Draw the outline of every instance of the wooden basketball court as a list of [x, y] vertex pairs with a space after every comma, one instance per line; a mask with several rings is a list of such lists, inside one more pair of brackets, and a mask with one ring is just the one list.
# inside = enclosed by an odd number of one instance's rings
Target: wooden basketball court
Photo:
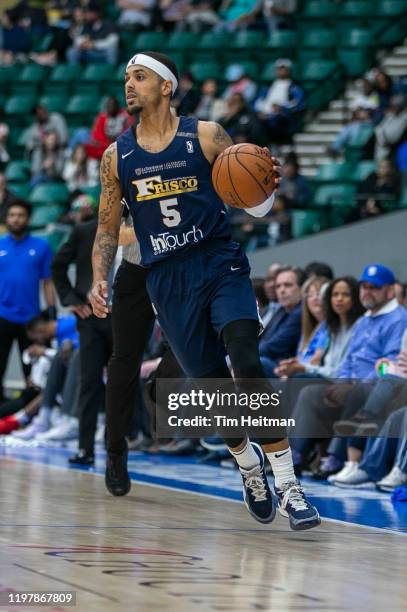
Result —
[[[406, 610], [406, 594], [407, 538], [401, 533], [325, 519], [320, 528], [301, 533], [289, 531], [287, 520], [278, 515], [273, 525], [264, 527], [253, 521], [240, 502], [133, 482], [131, 494], [124, 498], [112, 498], [105, 489], [103, 479], [99, 474], [31, 462], [24, 458], [2, 455], [1, 463], [2, 510], [0, 524], [0, 591], [76, 591], [76, 611], [156, 610], [179, 611], [274, 610], [280, 612], [288, 610]], [[62, 604], [52, 609], [65, 609]]]

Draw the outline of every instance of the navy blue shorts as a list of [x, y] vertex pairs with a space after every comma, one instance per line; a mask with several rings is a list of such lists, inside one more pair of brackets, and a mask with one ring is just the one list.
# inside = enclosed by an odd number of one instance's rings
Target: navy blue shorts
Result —
[[250, 268], [248, 260], [238, 243], [214, 240], [208, 241], [153, 266], [147, 278], [147, 289], [163, 331], [184, 372], [190, 377], [198, 377], [206, 375], [224, 363], [226, 353], [221, 338], [222, 331], [227, 324], [233, 321], [245, 319], [259, 320], [257, 306], [250, 279]]

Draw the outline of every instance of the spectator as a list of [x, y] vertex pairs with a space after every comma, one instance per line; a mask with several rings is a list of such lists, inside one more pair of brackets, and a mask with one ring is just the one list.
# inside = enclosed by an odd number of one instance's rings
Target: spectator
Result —
[[243, 15], [237, 19], [237, 23], [241, 26], [246, 27], [260, 27], [264, 24], [267, 28], [269, 32], [282, 28], [288, 28], [292, 26], [291, 18], [297, 10], [297, 0], [257, 0], [253, 9], [248, 13]]
[[6, 218], [8, 208], [13, 204], [18, 202], [18, 198], [8, 189], [5, 175], [2, 173], [0, 173], [0, 225], [4, 225]]
[[261, 361], [265, 372], [268, 377], [274, 377], [274, 370], [280, 360], [295, 356], [301, 333], [301, 287], [305, 279], [304, 273], [300, 268], [284, 267], [278, 270], [275, 278], [277, 299], [280, 307], [260, 337], [259, 346]]
[[[46, 303], [48, 307], [55, 307], [55, 296], [50, 271], [50, 265], [52, 254], [47, 241], [30, 235], [28, 229], [31, 209], [29, 205], [21, 202], [11, 204], [7, 210], [6, 223], [9, 234], [0, 239], [0, 399], [4, 399], [3, 386], [3, 378], [7, 365], [9, 355], [14, 339], [19, 342], [20, 356], [29, 345], [29, 341], [25, 329], [25, 324], [40, 313], [39, 292], [41, 284], [43, 290]], [[23, 364], [23, 371], [27, 378], [30, 368]]]
[[54, 182], [61, 179], [65, 159], [64, 150], [58, 139], [58, 135], [56, 131], [50, 131], [45, 134], [44, 141], [41, 147], [34, 150], [31, 162], [31, 172], [32, 176], [31, 185], [34, 186], [41, 183], [48, 182]]
[[109, 96], [106, 102], [106, 110], [99, 113], [96, 118], [91, 133], [91, 140], [84, 145], [89, 158], [99, 160], [108, 146], [117, 139], [119, 135], [125, 131], [128, 127], [134, 123], [134, 118], [130, 117], [125, 109], [120, 109], [119, 100], [114, 96]]
[[291, 216], [289, 211], [290, 205], [288, 198], [283, 194], [277, 194], [272, 209], [268, 215], [262, 218], [262, 220], [268, 223], [267, 232], [269, 237], [268, 244], [271, 246], [276, 245], [291, 239], [292, 238], [291, 227]]
[[0, 170], [9, 162], [10, 156], [7, 150], [7, 142], [9, 135], [9, 128], [8, 124], [4, 120], [4, 113], [2, 108], [0, 106]]
[[[356, 380], [360, 382], [377, 380], [375, 365], [379, 358], [393, 359], [399, 354], [400, 340], [407, 326], [407, 311], [396, 302], [393, 285], [396, 281], [391, 270], [380, 264], [366, 266], [360, 279], [360, 298], [362, 305], [369, 310], [354, 326], [347, 355], [337, 373], [337, 377], [347, 381]], [[293, 415], [296, 420], [296, 434], [302, 437], [291, 441], [296, 453], [295, 463], [300, 465], [315, 438], [331, 437], [333, 423], [343, 417], [352, 416], [366, 399], [368, 392], [366, 385], [335, 384], [304, 388], [299, 394]], [[333, 439], [328, 449], [328, 455], [322, 463], [318, 474], [321, 479], [339, 471], [343, 464], [343, 440]]]
[[407, 193], [407, 139], [405, 139], [399, 147], [396, 156], [397, 166], [401, 174], [402, 187], [404, 192]]
[[194, 112], [198, 119], [205, 121], [218, 121], [225, 111], [225, 101], [221, 98], [217, 97], [218, 89], [218, 84], [215, 79], [209, 78], [204, 81], [201, 87], [201, 95], [199, 103]]
[[286, 141], [294, 132], [298, 123], [299, 114], [304, 110], [304, 92], [302, 88], [293, 81], [291, 74], [292, 62], [288, 59], [280, 59], [276, 61], [276, 78], [264, 96], [259, 97], [255, 103], [255, 108], [260, 118], [266, 121], [270, 132], [270, 137], [274, 143]]
[[256, 0], [223, 0], [219, 9], [219, 14], [222, 22], [218, 27], [218, 29], [233, 31], [241, 27], [241, 24], [245, 25], [245, 19], [252, 10]]
[[[264, 288], [265, 280], [266, 279], [262, 278], [256, 277], [251, 279], [252, 283], [253, 291], [254, 291], [261, 318], [266, 311], [269, 304], [269, 302]], [[263, 323], [264, 326], [264, 320]]]
[[326, 378], [334, 378], [347, 352], [355, 323], [365, 311], [359, 299], [359, 289], [357, 281], [351, 277], [342, 277], [331, 282], [324, 295], [326, 327], [328, 332], [328, 346], [319, 359], [299, 362], [298, 358], [292, 361], [292, 366], [286, 375], [292, 375], [290, 370], [296, 375]]
[[326, 290], [329, 281], [321, 276], [306, 280], [302, 288], [303, 301], [302, 303], [301, 326], [301, 336], [296, 356], [290, 359], [282, 360], [276, 368], [275, 373], [278, 377], [286, 378], [306, 373], [306, 364], [319, 365], [328, 344], [328, 330], [325, 320], [325, 311], [323, 307], [324, 290]]
[[400, 197], [400, 176], [393, 162], [387, 159], [384, 159], [379, 162], [377, 171], [369, 175], [358, 187], [356, 197], [360, 218], [374, 217], [384, 212], [386, 204], [395, 205]]
[[28, 53], [30, 46], [29, 34], [25, 29], [18, 24], [18, 19], [17, 12], [10, 10], [5, 10], [0, 17], [1, 22], [0, 35], [1, 42], [0, 53], [0, 64], [7, 65], [13, 64], [17, 59], [25, 59], [25, 55]]
[[196, 33], [199, 33], [215, 25], [219, 22], [219, 17], [216, 10], [218, 4], [217, 0], [191, 0], [190, 4], [183, 23], [187, 28]]
[[252, 111], [248, 107], [244, 99], [243, 95], [239, 93], [234, 93], [226, 102], [226, 111], [222, 117], [220, 117], [219, 122], [222, 126], [229, 134], [233, 140], [246, 141], [261, 145], [266, 145], [266, 140], [264, 130], [260, 122]]
[[195, 89], [194, 78], [190, 72], [184, 72], [180, 78], [178, 87], [171, 101], [171, 105], [176, 111], [177, 115], [188, 115], [193, 114], [199, 103], [199, 95]]
[[274, 315], [279, 308], [275, 286], [275, 280], [278, 270], [282, 267], [281, 264], [275, 263], [269, 266], [264, 284], [264, 288], [265, 294], [268, 300], [268, 304], [266, 309], [262, 315], [262, 319], [264, 327], [266, 328]]
[[279, 189], [279, 192], [286, 197], [291, 208], [298, 208], [305, 207], [309, 202], [311, 194], [308, 182], [299, 172], [299, 168], [297, 158], [288, 156], [282, 167], [282, 177]]
[[118, 21], [119, 26], [133, 31], [137, 31], [149, 28], [151, 24], [152, 12], [156, 4], [156, 0], [116, 0], [117, 8], [121, 10], [121, 11]]
[[99, 165], [97, 161], [88, 157], [85, 146], [82, 144], [77, 144], [73, 150], [70, 159], [65, 163], [62, 176], [70, 192], [81, 191], [79, 190], [98, 185], [99, 179], [98, 175], [99, 169]]
[[375, 158], [377, 162], [392, 155], [395, 151], [398, 145], [404, 140], [407, 127], [407, 111], [406, 98], [402, 95], [396, 95], [391, 98], [383, 119], [375, 129], [376, 144], [375, 142]]
[[366, 77], [361, 80], [361, 86], [360, 90], [350, 102], [349, 107], [352, 112], [358, 109], [366, 109], [372, 112], [372, 116], [375, 123], [379, 121], [382, 115], [381, 111], [379, 109], [379, 102], [380, 104], [379, 96], [375, 88], [374, 81], [370, 78]]
[[103, 19], [101, 10], [96, 3], [92, 0], [85, 8], [85, 23], [74, 34], [73, 46], [67, 50], [67, 58], [68, 62], [73, 64], [78, 63], [99, 62], [112, 64], [116, 64], [118, 56], [118, 45], [119, 39], [117, 34], [112, 26], [108, 21]]
[[394, 90], [393, 81], [391, 76], [386, 73], [382, 70], [376, 70], [374, 73], [374, 85], [379, 97], [379, 107], [382, 112], [386, 110], [389, 105], [391, 97], [393, 96]]
[[242, 95], [246, 103], [250, 103], [254, 99], [257, 89], [256, 83], [248, 76], [245, 73], [244, 67], [238, 64], [232, 64], [228, 66], [225, 74], [226, 80], [229, 84], [225, 90], [222, 96], [224, 100], [228, 100], [235, 93]]
[[328, 149], [328, 153], [333, 156], [337, 156], [338, 154], [343, 153], [344, 149], [358, 139], [360, 134], [367, 128], [365, 127], [373, 126], [372, 115], [371, 110], [364, 108], [360, 108], [353, 110], [351, 118], [348, 124], [344, 126]]
[[317, 276], [321, 276], [326, 278], [330, 280], [334, 280], [334, 274], [332, 269], [329, 265], [324, 262], [319, 262], [315, 261], [310, 263], [306, 266], [304, 271], [306, 275], [307, 279], [313, 277]]
[[178, 26], [180, 27], [187, 15], [191, 4], [191, 0], [159, 0], [160, 24], [167, 31], [172, 30]]
[[62, 147], [66, 145], [68, 137], [68, 131], [66, 122], [63, 116], [59, 113], [49, 113], [47, 108], [44, 105], [38, 104], [33, 108], [34, 121], [26, 133], [25, 144], [27, 157], [31, 157], [41, 150], [45, 140], [46, 134], [50, 132], [56, 132], [58, 136], [58, 141]]
[[397, 300], [399, 304], [400, 305], [406, 307], [407, 288], [405, 283], [403, 283], [399, 281], [397, 281], [394, 286], [395, 294]]

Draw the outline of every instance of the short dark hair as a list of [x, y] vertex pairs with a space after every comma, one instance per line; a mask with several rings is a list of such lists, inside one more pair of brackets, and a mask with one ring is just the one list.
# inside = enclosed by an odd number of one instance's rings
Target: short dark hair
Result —
[[7, 207], [6, 214], [10, 211], [11, 208], [16, 207], [24, 208], [28, 216], [29, 217], [30, 217], [32, 212], [32, 208], [30, 204], [27, 202], [23, 200], [16, 199], [11, 202]]
[[251, 279], [252, 285], [255, 295], [260, 307], [261, 308], [265, 307], [269, 302], [264, 289], [264, 285], [265, 279], [263, 278], [255, 277]]
[[39, 314], [28, 321], [25, 326], [27, 332], [33, 331], [36, 327], [37, 325], [49, 322], [49, 318], [48, 320], [45, 315], [41, 314]]
[[142, 51], [141, 53], [150, 57], [161, 63], [167, 67], [174, 75], [179, 82], [179, 75], [177, 67], [174, 61], [168, 56], [164, 54], [158, 52], [150, 51]]
[[306, 279], [306, 275], [303, 269], [298, 267], [290, 266], [284, 266], [277, 270], [275, 277], [275, 281], [277, 282], [277, 279], [280, 274], [284, 272], [292, 272], [295, 274], [297, 281], [298, 286], [301, 287], [304, 283]]
[[305, 273], [307, 277], [314, 276], [321, 276], [329, 279], [330, 280], [334, 280], [334, 274], [332, 269], [329, 265], [324, 262], [319, 262], [315, 261], [308, 264], [305, 268]]

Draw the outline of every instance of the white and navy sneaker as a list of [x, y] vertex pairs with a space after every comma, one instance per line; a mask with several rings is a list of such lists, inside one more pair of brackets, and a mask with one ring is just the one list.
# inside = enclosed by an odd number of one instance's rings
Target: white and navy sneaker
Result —
[[264, 455], [260, 446], [255, 443], [251, 443], [253, 448], [260, 459], [260, 464], [249, 470], [245, 470], [239, 466], [239, 470], [242, 476], [243, 482], [243, 494], [244, 502], [250, 514], [258, 521], [262, 523], [271, 523], [275, 517], [276, 510], [272, 494], [271, 494], [264, 467]]
[[278, 509], [281, 514], [289, 519], [291, 529], [296, 530], [301, 530], [310, 529], [319, 525], [321, 521], [318, 511], [307, 499], [303, 489], [298, 481], [294, 481], [287, 484], [281, 489], [274, 487], [275, 493], [279, 501], [279, 505]]

